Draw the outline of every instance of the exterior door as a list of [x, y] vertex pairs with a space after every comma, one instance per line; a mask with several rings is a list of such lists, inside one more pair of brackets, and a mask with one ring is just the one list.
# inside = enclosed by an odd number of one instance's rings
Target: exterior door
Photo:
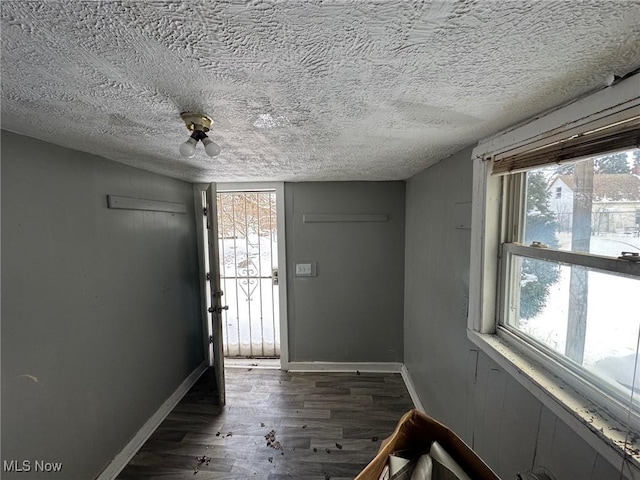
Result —
[[226, 190], [217, 192], [218, 231], [221, 281], [229, 309], [223, 312], [223, 333], [224, 353], [226, 357], [263, 358], [280, 358], [281, 353], [278, 257], [278, 240], [276, 190], [260, 190]]
[[216, 191], [216, 184], [211, 182], [206, 191], [206, 205], [208, 254], [208, 271], [207, 278], [209, 282], [211, 304], [208, 310], [210, 314], [212, 334], [210, 340], [213, 347], [213, 365], [220, 405], [225, 405], [226, 401], [225, 389], [222, 320], [222, 312], [228, 308], [222, 304], [223, 293], [220, 286], [219, 252], [218, 245]]

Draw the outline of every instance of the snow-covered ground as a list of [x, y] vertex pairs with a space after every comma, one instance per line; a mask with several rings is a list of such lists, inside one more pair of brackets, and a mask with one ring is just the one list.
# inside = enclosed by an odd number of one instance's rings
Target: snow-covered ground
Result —
[[[592, 236], [590, 240], [590, 253], [598, 255], [612, 256], [616, 257], [620, 255], [622, 251], [640, 252], [640, 238], [629, 235], [621, 234], [615, 234], [612, 233], [605, 235]], [[557, 234], [560, 250], [571, 250], [571, 233], [562, 232]]]
[[219, 244], [222, 276], [221, 287], [224, 292], [225, 304], [230, 307], [223, 316], [223, 334], [225, 350], [225, 356], [249, 356], [253, 357], [272, 356], [278, 357], [280, 353], [280, 345], [278, 287], [273, 285], [272, 273], [277, 267], [277, 244], [274, 238], [249, 234], [248, 238], [220, 239]]
[[[583, 366], [606, 374], [620, 383], [640, 386], [640, 379], [633, 381], [640, 330], [640, 279], [618, 276], [590, 270], [588, 274], [588, 302], [587, 326]], [[570, 267], [563, 266], [557, 283], [551, 287], [545, 308], [535, 317], [528, 320], [521, 320], [522, 330], [560, 353], [564, 353], [567, 335], [567, 320], [569, 299]], [[619, 256], [622, 251], [640, 251], [640, 238], [612, 234], [608, 236], [595, 236], [591, 238], [591, 252], [602, 255]], [[569, 234], [559, 234], [561, 249], [570, 249], [571, 240]]]

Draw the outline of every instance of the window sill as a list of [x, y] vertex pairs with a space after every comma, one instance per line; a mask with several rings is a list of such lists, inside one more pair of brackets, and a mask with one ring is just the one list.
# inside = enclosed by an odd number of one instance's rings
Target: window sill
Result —
[[627, 427], [612, 417], [600, 407], [586, 398], [559, 377], [553, 374], [494, 334], [483, 334], [467, 329], [468, 338], [501, 367], [513, 377], [566, 424], [598, 453], [621, 471], [624, 465], [633, 471], [633, 478], [640, 475], [640, 439], [635, 435], [630, 435], [627, 439]]

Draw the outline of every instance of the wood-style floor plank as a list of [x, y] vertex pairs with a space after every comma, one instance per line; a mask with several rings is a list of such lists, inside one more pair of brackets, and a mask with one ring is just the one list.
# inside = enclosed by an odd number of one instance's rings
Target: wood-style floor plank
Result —
[[[399, 418], [414, 406], [399, 374], [345, 373], [289, 373], [276, 370], [226, 368], [227, 406], [216, 406], [212, 372], [206, 372], [145, 443], [117, 478], [121, 480], [134, 480], [154, 478], [165, 480], [192, 479], [198, 480], [241, 479], [291, 480], [295, 479], [344, 480], [355, 477], [376, 454], [382, 440], [391, 434]], [[264, 436], [273, 430], [277, 448], [269, 447]]]

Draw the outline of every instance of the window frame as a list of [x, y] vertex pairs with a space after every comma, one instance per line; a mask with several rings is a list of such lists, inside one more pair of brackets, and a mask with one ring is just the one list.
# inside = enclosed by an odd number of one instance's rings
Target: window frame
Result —
[[500, 285], [498, 289], [498, 316], [495, 334], [514, 345], [522, 353], [533, 357], [552, 373], [565, 379], [570, 385], [595, 403], [608, 409], [613, 417], [628, 421], [635, 432], [640, 432], [640, 411], [638, 405], [631, 412], [621, 392], [616, 392], [615, 387], [607, 385], [607, 381], [585, 369], [575, 366], [563, 355], [508, 325], [506, 317], [509, 288], [515, 286], [512, 269], [513, 265], [509, 257], [513, 255], [541, 260], [556, 262], [560, 264], [581, 266], [607, 273], [639, 278], [640, 264], [606, 256], [533, 247], [511, 243], [502, 244], [500, 259]]
[[[513, 223], [510, 219], [524, 218], [522, 202], [506, 202], [502, 195], [505, 182], [510, 182], [509, 189], [522, 189], [524, 175], [491, 176], [493, 159], [508, 152], [534, 149], [553, 141], [587, 132], [626, 112], [640, 112], [640, 75], [635, 75], [618, 84], [573, 102], [480, 142], [473, 152], [473, 189], [468, 333], [468, 338], [509, 373], [567, 424], [600, 454], [622, 470], [626, 464], [640, 475], [640, 455], [633, 453], [640, 445], [636, 439], [640, 424], [626, 422], [624, 405], [586, 381], [582, 371], [579, 375], [562, 365], [546, 352], [539, 350], [500, 324], [503, 286], [499, 283], [506, 277], [500, 271], [506, 263], [501, 256], [514, 252], [512, 246], [503, 250], [502, 245], [514, 242], [514, 232], [508, 232], [506, 227]], [[608, 257], [598, 258], [589, 254], [587, 262], [603, 262], [608, 267], [627, 269], [629, 262]], [[543, 253], [561, 259], [570, 252], [549, 250]], [[517, 246], [516, 250], [521, 253], [535, 247]], [[593, 411], [600, 412], [594, 420]]]

